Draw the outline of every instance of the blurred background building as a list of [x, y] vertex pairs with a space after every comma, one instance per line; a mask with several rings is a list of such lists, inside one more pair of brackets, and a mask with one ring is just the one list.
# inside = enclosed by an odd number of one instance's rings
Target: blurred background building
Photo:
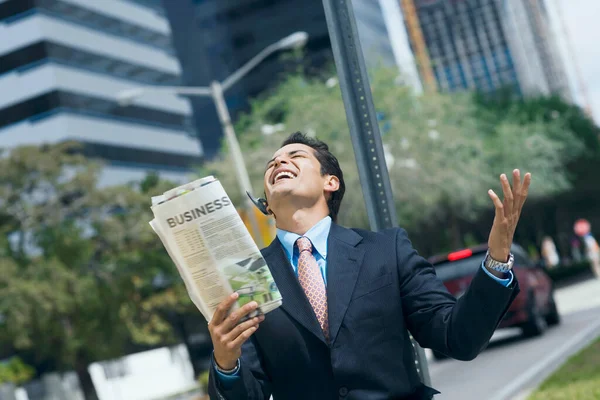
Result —
[[[192, 164], [199, 162], [201, 154], [210, 158], [219, 152], [223, 133], [212, 100], [208, 98], [150, 94], [140, 97], [130, 106], [121, 106], [115, 101], [118, 91], [139, 85], [167, 85], [208, 86], [211, 80], [223, 80], [267, 46], [296, 31], [307, 31], [309, 40], [302, 54], [273, 54], [227, 92], [226, 100], [234, 118], [248, 108], [250, 99], [274, 86], [283, 72], [294, 71], [300, 64], [310, 74], [323, 73], [325, 67], [333, 62], [322, 0], [307, 0], [301, 3], [290, 0], [105, 0], [101, 2], [81, 0], [0, 0], [0, 147], [75, 139], [85, 144], [86, 154], [104, 159], [108, 164], [102, 179], [103, 185], [137, 179], [150, 170], [177, 181], [184, 179]], [[422, 86], [446, 91], [476, 89], [487, 92], [510, 86], [520, 94], [557, 93], [567, 99], [571, 98], [566, 75], [558, 53], [543, 0], [354, 0], [353, 4], [362, 48], [368, 65], [396, 65], [402, 70], [405, 83], [420, 91]]]
[[548, 14], [543, 0], [524, 1], [520, 0], [402, 0], [411, 44], [419, 61], [419, 71], [423, 80], [427, 81], [433, 74], [438, 89], [448, 91], [467, 89], [489, 92], [505, 87], [511, 87], [519, 93], [524, 95], [557, 93], [567, 99], [571, 98], [567, 79], [553, 35]]
[[[226, 99], [233, 116], [248, 108], [248, 101], [276, 84], [281, 73], [295, 70], [300, 64], [311, 74], [323, 72], [323, 68], [333, 61], [324, 11], [321, 0], [308, 0], [301, 2], [290, 0], [183, 0], [175, 1], [163, 0], [163, 4], [172, 29], [174, 46], [181, 63], [183, 84], [190, 86], [208, 86], [211, 80], [223, 80], [267, 46], [297, 31], [306, 31], [310, 36], [301, 58], [283, 54], [274, 54], [254, 69], [246, 77], [227, 92]], [[402, 20], [398, 5], [386, 0], [354, 0], [353, 2], [361, 43], [368, 65], [400, 65], [400, 58], [408, 65], [414, 65], [406, 37], [391, 36], [388, 27], [401, 28]], [[221, 143], [221, 130], [211, 98], [191, 98], [198, 136], [202, 143], [205, 156], [209, 158], [217, 154]]]
[[192, 132], [190, 121], [191, 108], [187, 100], [172, 96], [144, 96], [128, 107], [120, 107], [115, 98], [119, 91], [138, 85], [179, 85], [181, 68], [171, 46], [169, 25], [157, 1], [109, 0], [98, 1], [80, 0], [0, 0], [0, 147], [8, 148], [19, 145], [76, 140], [82, 143], [86, 154], [107, 161], [100, 184], [113, 184], [140, 179], [149, 171], [155, 171], [165, 178], [182, 181], [192, 165], [200, 161], [201, 149]]
[[[393, 38], [389, 33], [382, 6], [379, 0], [353, 0], [355, 17], [360, 40], [365, 60], [370, 66], [374, 66], [378, 63], [389, 66], [396, 64], [392, 43]], [[397, 21], [401, 23], [401, 19]]]

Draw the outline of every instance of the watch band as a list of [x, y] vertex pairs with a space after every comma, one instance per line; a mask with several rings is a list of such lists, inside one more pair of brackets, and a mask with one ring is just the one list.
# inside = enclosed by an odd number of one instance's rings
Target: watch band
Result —
[[514, 256], [511, 252], [509, 255], [509, 259], [507, 262], [503, 262], [493, 259], [490, 255], [489, 250], [488, 250], [485, 257], [484, 262], [485, 267], [496, 271], [506, 273], [512, 270], [514, 263]]

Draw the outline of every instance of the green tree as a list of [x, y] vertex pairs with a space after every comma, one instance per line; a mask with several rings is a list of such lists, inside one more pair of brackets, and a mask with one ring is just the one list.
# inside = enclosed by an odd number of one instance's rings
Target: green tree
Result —
[[87, 400], [97, 398], [87, 367], [91, 362], [122, 356], [132, 343], [151, 345], [175, 342], [176, 336], [168, 319], [168, 315], [192, 311], [192, 307], [175, 268], [148, 224], [152, 216], [149, 204], [150, 196], [165, 190], [170, 185], [151, 176], [142, 183], [99, 189], [96, 185], [101, 166], [81, 156], [76, 145], [67, 143], [40, 148], [31, 146], [14, 149], [0, 160], [0, 228], [3, 240], [0, 252], [0, 313], [3, 317], [0, 342], [14, 348], [32, 364], [60, 371], [74, 369], [78, 375]]
[[[570, 239], [573, 221], [578, 218], [584, 217], [592, 221], [593, 226], [600, 225], [600, 214], [596, 206], [600, 197], [600, 187], [597, 183], [597, 178], [593, 172], [600, 169], [600, 129], [594, 122], [581, 108], [562, 99], [558, 96], [542, 96], [523, 98], [515, 96], [509, 91], [499, 93], [492, 97], [480, 95], [475, 96], [478, 107], [478, 115], [484, 124], [491, 126], [512, 121], [529, 125], [536, 124], [544, 130], [543, 134], [552, 138], [554, 144], [561, 148], [560, 155], [562, 176], [559, 178], [565, 180], [571, 189], [562, 191], [555, 196], [530, 201], [520, 228], [520, 239], [539, 244], [543, 236], [550, 235], [556, 239], [561, 255], [570, 255]], [[544, 129], [548, 125], [562, 129]], [[545, 154], [539, 150], [540, 155]]]
[[4, 383], [12, 383], [16, 385], [20, 385], [29, 381], [33, 377], [35, 373], [34, 369], [30, 366], [26, 364], [18, 357], [13, 357], [7, 361], [0, 364], [0, 386]]
[[[113, 344], [120, 338], [116, 331], [113, 340], [108, 341], [100, 336], [106, 329], [97, 313], [113, 303], [102, 304], [104, 287], [96, 284], [94, 274], [87, 271], [88, 261], [93, 251], [92, 244], [83, 239], [83, 227], [77, 225], [76, 218], [83, 215], [94, 192], [98, 166], [88, 162], [81, 156], [74, 153], [75, 148], [71, 143], [55, 146], [16, 148], [0, 160], [0, 208], [3, 236], [7, 238], [2, 249], [2, 258], [0, 262], [0, 289], [3, 295], [0, 301], [0, 313], [4, 316], [2, 334], [3, 341], [10, 343], [15, 349], [27, 352], [36, 364], [48, 363], [55, 369], [75, 367], [87, 396], [91, 382], [87, 369], [88, 353]], [[90, 343], [81, 331], [95, 335], [97, 340]], [[89, 326], [82, 321], [94, 321], [90, 316], [95, 313], [95, 326]]]
[[[515, 118], [508, 118], [492, 125], [479, 115], [480, 109], [471, 94], [433, 94], [417, 95], [401, 84], [396, 70], [380, 68], [371, 72], [370, 81], [375, 104], [380, 118], [380, 127], [400, 224], [412, 232], [431, 228], [440, 230], [440, 226], [450, 226], [448, 243], [455, 247], [463, 244], [458, 220], [474, 220], [482, 209], [492, 207], [486, 193], [489, 188], [497, 188], [498, 175], [518, 167], [531, 171], [536, 179], [532, 191], [533, 196], [544, 196], [567, 187], [561, 167], [563, 160], [572, 155], [549, 133], [564, 130], [563, 120], [523, 122]], [[253, 101], [250, 112], [238, 120], [238, 136], [243, 149], [254, 189], [261, 190], [265, 162], [289, 133], [299, 130], [326, 141], [339, 159], [349, 188], [340, 213], [341, 224], [368, 227], [356, 166], [340, 92], [335, 79], [309, 78], [300, 74], [290, 76], [271, 92]], [[235, 201], [241, 201], [228, 153], [224, 147], [222, 157], [204, 166], [203, 173], [212, 173], [219, 177]]]

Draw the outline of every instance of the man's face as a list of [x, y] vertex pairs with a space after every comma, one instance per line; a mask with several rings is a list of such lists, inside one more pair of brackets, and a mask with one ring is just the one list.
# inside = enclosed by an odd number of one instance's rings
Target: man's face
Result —
[[294, 200], [317, 201], [328, 192], [335, 191], [339, 186], [339, 182], [336, 177], [328, 175], [321, 176], [321, 166], [314, 154], [315, 150], [304, 144], [291, 144], [283, 147], [274, 153], [273, 157], [267, 164], [264, 179], [264, 187], [268, 202], [271, 208], [277, 208], [278, 202]]

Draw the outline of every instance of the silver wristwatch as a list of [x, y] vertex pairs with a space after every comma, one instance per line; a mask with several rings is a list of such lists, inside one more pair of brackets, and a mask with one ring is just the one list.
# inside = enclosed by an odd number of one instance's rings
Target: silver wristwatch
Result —
[[508, 262], [497, 261], [490, 256], [489, 250], [488, 250], [485, 257], [484, 261], [484, 265], [486, 268], [501, 272], [506, 273], [512, 270], [514, 263], [514, 254], [510, 253]]

